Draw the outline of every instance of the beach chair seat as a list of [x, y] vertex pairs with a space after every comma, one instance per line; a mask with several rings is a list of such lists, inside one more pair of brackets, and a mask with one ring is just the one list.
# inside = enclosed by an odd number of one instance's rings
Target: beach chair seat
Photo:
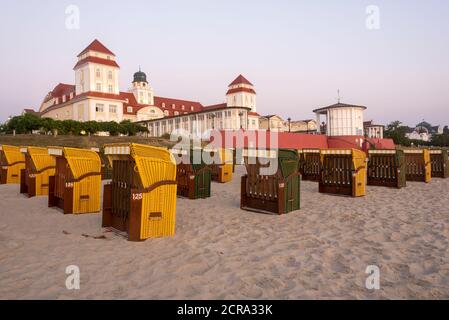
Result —
[[21, 172], [20, 194], [26, 194], [30, 197], [48, 195], [49, 191], [49, 182], [50, 176], [55, 176], [56, 160], [54, 156], [49, 155], [47, 147], [36, 147], [30, 146], [28, 147], [21, 147], [21, 151], [25, 157], [25, 167]]
[[431, 166], [430, 153], [428, 149], [404, 149], [405, 156], [406, 168], [406, 181], [415, 181], [429, 183], [431, 180]]
[[176, 164], [174, 158], [167, 149], [132, 143], [119, 143], [104, 145], [104, 151], [112, 166], [112, 181], [104, 186], [102, 226], [109, 227], [126, 232], [130, 241], [140, 241], [150, 238], [173, 236], [175, 232], [176, 206], [176, 191], [177, 187], [176, 174]]
[[281, 149], [273, 150], [265, 150], [245, 149], [243, 153], [247, 174], [242, 176], [241, 181], [241, 202], [240, 207], [244, 210], [266, 213], [284, 214], [290, 212], [300, 209], [300, 187], [299, 156], [298, 151], [294, 150]]
[[393, 149], [389, 150], [368, 150], [367, 185], [401, 188], [406, 186], [406, 171], [405, 156], [403, 150], [396, 150]]
[[431, 173], [431, 177], [442, 178], [448, 178], [449, 176], [449, 165], [448, 150], [446, 149], [432, 149], [430, 151]]
[[20, 147], [16, 146], [4, 145], [0, 145], [0, 184], [20, 184], [20, 178], [21, 172], [25, 167], [25, 158], [24, 154], [20, 152]]
[[234, 168], [233, 161], [233, 154], [232, 150], [227, 149], [223, 148], [219, 148], [217, 149], [204, 149], [203, 152], [208, 154], [210, 159], [214, 159], [214, 163], [210, 163], [212, 181], [215, 181], [220, 183], [224, 183], [232, 181]]
[[321, 150], [322, 160], [322, 170], [319, 185], [319, 192], [356, 197], [364, 196], [366, 192], [366, 154], [362, 151], [355, 149], [328, 149], [324, 150]]
[[63, 147], [48, 147], [48, 153], [56, 158], [55, 160], [56, 164], [55, 175], [49, 177], [49, 190], [48, 207], [60, 207], [65, 214], [77, 214], [99, 212], [100, 208], [101, 178], [101, 162], [97, 153], [91, 150]]
[[300, 167], [301, 179], [304, 181], [310, 181], [319, 182], [321, 175], [321, 156], [320, 149], [303, 149], [298, 151], [301, 156]]
[[210, 165], [205, 163], [203, 158], [202, 149], [191, 148], [189, 149], [184, 149], [180, 150], [176, 149], [171, 149], [170, 151], [177, 160], [176, 171], [177, 169], [176, 179], [178, 184], [177, 191], [178, 196], [184, 197], [190, 199], [199, 199], [211, 197], [211, 182], [212, 178]]

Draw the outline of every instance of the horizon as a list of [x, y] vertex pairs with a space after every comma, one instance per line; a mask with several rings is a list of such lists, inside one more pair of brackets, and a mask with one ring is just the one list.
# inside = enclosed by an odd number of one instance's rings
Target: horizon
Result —
[[[0, 112], [0, 122], [4, 122], [10, 115], [19, 115], [25, 107], [38, 111], [44, 96], [59, 83], [75, 84], [73, 69], [77, 54], [96, 38], [115, 54], [120, 68], [120, 90], [127, 92], [134, 74], [141, 66], [157, 96], [197, 101], [205, 105], [223, 103], [228, 83], [241, 74], [254, 84], [257, 95], [257, 111], [260, 115], [275, 114], [296, 120], [315, 119], [312, 110], [336, 103], [340, 89], [341, 102], [366, 106], [365, 120], [386, 125], [396, 119], [412, 127], [424, 120], [434, 125], [448, 126], [449, 90], [443, 85], [449, 83], [448, 43], [449, 23], [445, 18], [449, 12], [449, 3], [437, 0], [425, 2], [410, 1], [348, 1], [343, 5], [324, 0], [318, 4], [307, 0], [297, 3], [261, 1], [241, 3], [234, 1], [223, 3], [195, 2], [198, 6], [177, 1], [134, 1], [124, 4], [108, 2], [108, 10], [103, 10], [105, 1], [91, 3], [83, 0], [72, 3], [66, 1], [51, 4], [15, 2], [2, 5], [0, 37], [3, 43], [14, 44], [3, 52], [0, 67], [2, 71], [0, 91], [2, 108]], [[79, 29], [67, 29], [67, 7], [72, 4], [79, 8]], [[379, 7], [379, 29], [368, 29], [366, 22], [370, 15], [366, 11], [369, 4]], [[16, 16], [23, 17], [17, 26]]]

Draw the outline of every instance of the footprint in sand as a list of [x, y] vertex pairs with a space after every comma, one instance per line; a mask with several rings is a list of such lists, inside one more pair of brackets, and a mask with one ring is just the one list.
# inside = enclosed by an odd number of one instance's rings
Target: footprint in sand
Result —
[[257, 280], [255, 284], [259, 287], [265, 290], [268, 289], [276, 290], [282, 287], [283, 287], [283, 283], [275, 279], [266, 277], [264, 277]]
[[240, 293], [246, 297], [254, 299], [257, 299], [263, 296], [263, 290], [255, 286], [252, 286], [245, 283], [242, 286], [239, 290], [239, 294]]
[[8, 249], [14, 250], [22, 247], [25, 244], [21, 241], [17, 241], [13, 240], [11, 241], [7, 241], [4, 246]]
[[295, 268], [300, 268], [301, 264], [301, 263], [297, 261], [295, 257], [291, 256], [289, 257], [287, 257], [284, 264], [286, 267]]

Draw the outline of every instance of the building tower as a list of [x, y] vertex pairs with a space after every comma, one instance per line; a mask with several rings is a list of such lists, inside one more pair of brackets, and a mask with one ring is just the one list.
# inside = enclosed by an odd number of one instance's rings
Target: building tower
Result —
[[226, 92], [227, 102], [227, 107], [246, 107], [251, 109], [251, 112], [256, 112], [256, 93], [254, 89], [254, 85], [241, 75], [239, 75], [234, 81], [229, 84], [227, 94]]
[[74, 68], [75, 74], [76, 95], [89, 92], [94, 92], [119, 95], [119, 66], [115, 60], [115, 55], [100, 42], [96, 39], [77, 56], [78, 60]]
[[134, 95], [139, 104], [154, 105], [154, 98], [153, 89], [149, 85], [147, 79], [146, 74], [139, 69], [139, 71], [135, 73], [133, 78], [132, 87], [130, 90]]

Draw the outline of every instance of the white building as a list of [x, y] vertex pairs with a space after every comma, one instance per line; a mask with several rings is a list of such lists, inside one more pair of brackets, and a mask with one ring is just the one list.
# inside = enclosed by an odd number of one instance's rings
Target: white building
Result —
[[281, 117], [277, 115], [268, 115], [264, 116], [259, 116], [259, 129], [270, 131], [283, 132], [308, 133], [316, 133], [317, 129], [317, 124], [315, 120], [308, 119], [306, 120], [291, 120], [289, 117], [286, 121]]
[[161, 136], [165, 134], [169, 134], [176, 129], [182, 129], [189, 133], [190, 136], [200, 137], [207, 133], [209, 129], [224, 130], [237, 130], [241, 129], [250, 130], [255, 130], [259, 129], [259, 115], [256, 111], [256, 93], [253, 85], [245, 78], [240, 74], [235, 80], [228, 85], [228, 90], [226, 94], [226, 103], [207, 106], [203, 106], [200, 104], [195, 108], [189, 109], [182, 105], [181, 111], [170, 112], [178, 102], [174, 100], [172, 104], [164, 105], [166, 104], [158, 105], [164, 112], [164, 117], [162, 118], [140, 121], [143, 125], [147, 126], [150, 136]]
[[[313, 110], [316, 115], [316, 123], [321, 124], [321, 116], [325, 115], [325, 132], [327, 136], [364, 136], [364, 122], [363, 113], [366, 108], [365, 106], [361, 106], [345, 104], [339, 102], [339, 103], [329, 106]], [[319, 125], [318, 125], [316, 130], [321, 131]]]
[[84, 49], [77, 57], [77, 62], [73, 69], [75, 73], [75, 85], [60, 83], [50, 92], [46, 96], [40, 107], [39, 111], [41, 116], [55, 119], [64, 120], [68, 119], [80, 121], [114, 121], [119, 122], [126, 119], [144, 124], [150, 129], [150, 135], [159, 136], [177, 128], [182, 128], [194, 134], [198, 134], [209, 129], [258, 129], [259, 116], [256, 112], [256, 93], [252, 84], [240, 74], [228, 87], [226, 95], [226, 103], [204, 107], [200, 102], [155, 96], [152, 86], [148, 83], [146, 74], [140, 70], [134, 74], [134, 78], [128, 92], [121, 92], [119, 86], [119, 76], [120, 68], [117, 62], [115, 54], [95, 39], [91, 44]]
[[366, 137], [371, 138], [376, 138], [383, 139], [384, 127], [383, 125], [378, 125], [373, 123], [373, 121], [368, 121], [364, 122], [364, 129]]

